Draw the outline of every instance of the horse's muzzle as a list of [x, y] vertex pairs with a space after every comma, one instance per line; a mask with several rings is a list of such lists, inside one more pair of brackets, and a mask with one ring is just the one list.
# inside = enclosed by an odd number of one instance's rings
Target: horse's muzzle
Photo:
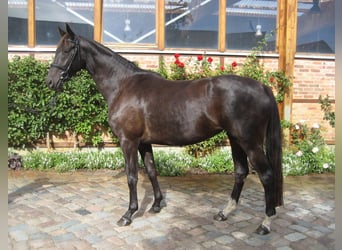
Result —
[[59, 78], [57, 82], [52, 81], [54, 80], [48, 79], [46, 81], [46, 85], [51, 89], [56, 91], [61, 90], [64, 81], [60, 79]]

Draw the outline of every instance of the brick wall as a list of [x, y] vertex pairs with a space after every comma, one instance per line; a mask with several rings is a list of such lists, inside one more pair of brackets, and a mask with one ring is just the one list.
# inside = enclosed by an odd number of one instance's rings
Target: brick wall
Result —
[[294, 74], [295, 78], [294, 79], [292, 117], [293, 122], [298, 122], [301, 120], [305, 120], [308, 125], [311, 126], [315, 123], [320, 124], [326, 141], [331, 143], [335, 141], [335, 129], [331, 128], [328, 122], [323, 121], [323, 113], [318, 102], [319, 97], [320, 95], [324, 96], [329, 95], [329, 99], [335, 102], [335, 62], [330, 60], [320, 60], [298, 59], [295, 62]]
[[[324, 137], [328, 143], [333, 144], [335, 143], [335, 129], [331, 128], [328, 122], [323, 121], [323, 113], [318, 102], [319, 95], [323, 96], [328, 95], [333, 102], [335, 101], [335, 60], [313, 59], [296, 59], [294, 66], [293, 93], [292, 122], [296, 123], [304, 120], [309, 127], [316, 123], [321, 125]], [[137, 62], [140, 67], [145, 69], [154, 70], [158, 68], [161, 55], [131, 55], [125, 54], [124, 57], [131, 61]], [[278, 70], [278, 58], [264, 58], [260, 61], [265, 64], [266, 69], [273, 70]], [[234, 61], [241, 65], [246, 57], [228, 56], [224, 58], [224, 64], [230, 64]], [[51, 54], [36, 54], [35, 57], [41, 60], [50, 60], [54, 56]], [[171, 55], [164, 55], [163, 58], [167, 65], [174, 62], [175, 58]], [[211, 57], [214, 59], [213, 64], [219, 64], [220, 61], [220, 57]], [[180, 59], [184, 62], [189, 58], [189, 56], [181, 55]], [[29, 54], [20, 54], [22, 57]], [[10, 59], [13, 55], [9, 54]], [[197, 58], [194, 54], [193, 58]]]

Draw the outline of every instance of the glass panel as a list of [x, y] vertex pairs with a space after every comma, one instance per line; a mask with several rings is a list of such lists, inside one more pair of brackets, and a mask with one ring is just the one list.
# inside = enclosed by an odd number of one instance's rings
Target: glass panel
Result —
[[28, 43], [28, 14], [27, 1], [25, 0], [17, 1], [19, 0], [8, 0], [8, 44], [11, 45], [27, 45]]
[[275, 49], [277, 13], [277, 0], [227, 0], [227, 32], [226, 37], [227, 45], [227, 49], [240, 50], [250, 50], [256, 46], [257, 46], [258, 42], [267, 36], [267, 47], [263, 50], [274, 51]]
[[156, 15], [155, 17], [156, 7], [155, 0], [104, 0], [103, 17], [104, 28], [103, 41], [106, 43], [151, 43], [155, 44], [156, 38]]
[[78, 34], [93, 40], [93, 17], [94, 1], [89, 0], [75, 1], [71, 2], [67, 0], [54, 1], [36, 0], [36, 41], [37, 45], [56, 45], [60, 38], [58, 27], [65, 28], [65, 23], [70, 24], [71, 28]]
[[165, 6], [165, 37], [166, 35], [165, 42], [167, 47], [178, 48], [218, 48], [218, 20], [219, 0], [186, 0], [182, 1], [174, 0], [172, 1], [166, 1]]
[[335, 0], [309, 0], [307, 1], [302, 0], [298, 1], [297, 44], [297, 52], [324, 53], [335, 53]]

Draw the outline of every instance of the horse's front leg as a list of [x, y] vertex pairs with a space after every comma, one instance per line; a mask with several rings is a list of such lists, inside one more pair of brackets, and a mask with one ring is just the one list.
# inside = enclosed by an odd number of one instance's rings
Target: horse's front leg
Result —
[[154, 212], [156, 213], [160, 212], [161, 208], [161, 202], [163, 198], [157, 179], [157, 175], [155, 166], [154, 161], [153, 152], [151, 144], [140, 144], [139, 147], [139, 151], [144, 162], [144, 164], [146, 168], [147, 173], [152, 185], [154, 193], [154, 202], [151, 209], [150, 208], [150, 212]]
[[132, 220], [132, 216], [138, 209], [137, 189], [138, 175], [138, 143], [127, 141], [120, 141], [121, 147], [124, 155], [125, 161], [125, 167], [127, 178], [129, 190], [129, 207], [125, 214], [121, 218], [117, 223], [117, 225], [122, 226], [127, 226], [131, 224]]

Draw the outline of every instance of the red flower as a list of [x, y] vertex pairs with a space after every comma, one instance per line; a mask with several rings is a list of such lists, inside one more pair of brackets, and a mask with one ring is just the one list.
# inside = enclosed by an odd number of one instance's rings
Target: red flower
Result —
[[233, 61], [231, 65], [234, 69], [237, 65], [237, 62], [235, 61], [234, 62]]
[[211, 57], [207, 57], [209, 58], [207, 59], [208, 63], [212, 63], [213, 59]]
[[184, 67], [184, 63], [180, 62], [181, 61], [177, 58], [175, 62], [173, 63], [175, 64], [179, 67], [183, 68]]
[[273, 83], [275, 79], [274, 77], [270, 77], [270, 80], [269, 78], [270, 83]]
[[180, 56], [180, 54], [176, 53], [175, 52], [174, 56], [177, 60]]
[[198, 61], [202, 61], [203, 60], [203, 56], [202, 55], [198, 55], [197, 57]]
[[225, 68], [222, 64], [222, 66], [220, 66], [220, 70], [223, 71], [225, 70]]

